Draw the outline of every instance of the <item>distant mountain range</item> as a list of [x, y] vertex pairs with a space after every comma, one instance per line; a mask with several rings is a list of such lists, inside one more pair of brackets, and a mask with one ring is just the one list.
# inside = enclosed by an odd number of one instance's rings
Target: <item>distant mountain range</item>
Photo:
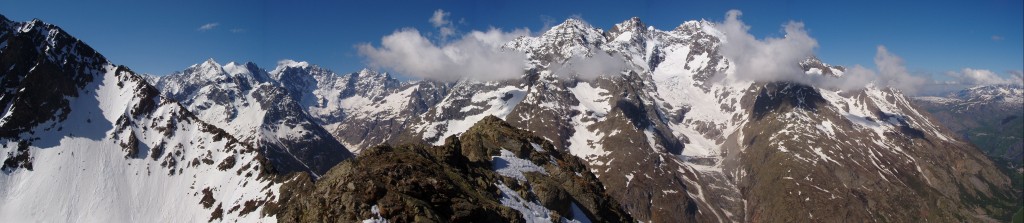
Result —
[[[623, 222], [627, 221], [690, 222], [979, 221], [1008, 218], [1020, 207], [1021, 192], [982, 151], [966, 141], [979, 137], [948, 126], [948, 118], [917, 108], [930, 101], [962, 113], [988, 101], [1020, 100], [1020, 87], [1007, 96], [1000, 90], [976, 89], [955, 98], [911, 98], [897, 90], [878, 86], [845, 91], [785, 82], [757, 82], [735, 79], [734, 65], [719, 52], [723, 37], [712, 22], [690, 20], [669, 31], [652, 28], [633, 17], [606, 31], [572, 18], [535, 37], [521, 37], [502, 46], [528, 56], [521, 78], [497, 81], [400, 81], [387, 74], [370, 70], [340, 74], [305, 62], [283, 61], [270, 71], [252, 63], [218, 63], [211, 59], [167, 76], [143, 76], [115, 64], [58, 27], [38, 21], [14, 22], [0, 17], [0, 138], [3, 172], [0, 176], [0, 216], [15, 221], [132, 221], [156, 219], [178, 222], [215, 221], [396, 221]], [[626, 61], [625, 72], [588, 79], [564, 77], [551, 68], [575, 58], [602, 54]], [[846, 70], [811, 57], [799, 64], [809, 76], [839, 77]], [[1014, 149], [994, 150], [983, 147], [989, 154], [1013, 154]], [[1009, 122], [1022, 119], [999, 116]]]
[[1020, 85], [991, 85], [974, 87], [951, 93], [942, 97], [931, 96], [914, 98], [915, 102], [928, 111], [941, 123], [964, 138], [975, 144], [984, 152], [990, 156], [1000, 158], [1020, 166], [1024, 159], [1024, 88]]

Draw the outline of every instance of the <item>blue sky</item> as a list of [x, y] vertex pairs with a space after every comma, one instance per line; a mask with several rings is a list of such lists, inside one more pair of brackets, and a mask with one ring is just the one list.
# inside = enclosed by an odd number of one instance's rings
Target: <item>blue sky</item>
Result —
[[[1024, 0], [932, 1], [851, 1], [823, 3], [819, 1], [650, 1], [627, 2], [613, 1], [380, 1], [39, 1], [0, 1], [0, 13], [12, 20], [25, 21], [36, 18], [58, 25], [95, 48], [116, 63], [123, 64], [143, 73], [166, 74], [210, 58], [225, 63], [229, 61], [252, 61], [270, 70], [281, 59], [305, 60], [340, 72], [352, 72], [367, 66], [354, 46], [363, 43], [379, 44], [380, 38], [406, 26], [425, 32], [437, 31], [428, 21], [435, 9], [449, 11], [458, 31], [483, 30], [493, 27], [508, 29], [526, 27], [535, 32], [573, 16], [578, 16], [598, 27], [605, 28], [634, 16], [659, 29], [671, 29], [687, 20], [702, 19], [722, 21], [727, 10], [736, 9], [743, 11], [743, 20], [752, 27], [750, 32], [759, 37], [781, 36], [781, 25], [791, 20], [802, 21], [820, 46], [816, 53], [826, 62], [845, 65], [859, 64], [871, 67], [877, 45], [885, 45], [891, 52], [903, 57], [909, 70], [916, 74], [941, 76], [943, 72], [965, 68], [988, 69], [1004, 75], [1008, 70], [1024, 70]], [[217, 23], [209, 30], [200, 30], [201, 25]]]

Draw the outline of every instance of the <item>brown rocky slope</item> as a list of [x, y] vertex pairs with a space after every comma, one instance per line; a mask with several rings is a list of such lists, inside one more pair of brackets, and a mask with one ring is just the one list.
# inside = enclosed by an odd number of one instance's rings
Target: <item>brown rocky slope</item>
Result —
[[578, 157], [556, 151], [551, 143], [526, 131], [515, 128], [495, 117], [491, 116], [480, 121], [459, 137], [448, 137], [442, 146], [411, 145], [395, 146], [384, 145], [367, 149], [356, 158], [344, 161], [314, 183], [307, 174], [297, 174], [281, 189], [292, 194], [282, 194], [278, 208], [268, 208], [269, 214], [277, 214], [281, 222], [308, 222], [355, 221], [369, 219], [386, 219], [393, 222], [533, 222], [537, 220], [554, 221], [632, 222], [632, 218], [622, 209], [619, 203], [607, 195], [602, 185]]

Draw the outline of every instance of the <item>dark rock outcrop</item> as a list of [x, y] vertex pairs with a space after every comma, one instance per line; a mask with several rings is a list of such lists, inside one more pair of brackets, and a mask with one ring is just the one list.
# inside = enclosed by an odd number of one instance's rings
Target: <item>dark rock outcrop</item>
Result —
[[[382, 145], [365, 150], [356, 158], [342, 162], [314, 183], [306, 174], [298, 174], [280, 189], [291, 193], [282, 195], [278, 208], [268, 209], [269, 214], [278, 214], [279, 220], [287, 222], [349, 222], [374, 218], [383, 218], [393, 222], [524, 222], [524, 214], [502, 203], [511, 201], [540, 204], [550, 212], [546, 219], [589, 219], [595, 222], [628, 222], [633, 221], [617, 202], [608, 196], [597, 179], [577, 157], [556, 151], [551, 143], [522, 130], [517, 129], [491, 115], [479, 122], [460, 137], [448, 137], [442, 146], [411, 145], [397, 146]], [[541, 167], [542, 171], [524, 172], [525, 180], [498, 173], [494, 170], [508, 167], [502, 158], [526, 160], [534, 165]], [[507, 188], [517, 194], [503, 194], [505, 190], [499, 187]], [[507, 157], [509, 153], [516, 158]]]

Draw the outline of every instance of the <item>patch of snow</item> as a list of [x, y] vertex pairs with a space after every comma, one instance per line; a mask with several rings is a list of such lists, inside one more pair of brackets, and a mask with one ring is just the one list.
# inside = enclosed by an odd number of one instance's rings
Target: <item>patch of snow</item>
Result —
[[501, 196], [500, 200], [502, 204], [519, 212], [527, 223], [541, 223], [552, 222], [551, 215], [551, 211], [536, 201], [531, 201], [522, 197], [515, 191], [503, 184], [500, 183], [496, 185], [501, 192]]
[[[483, 111], [478, 114], [468, 116], [463, 119], [451, 120], [446, 120], [416, 127], [421, 129], [425, 138], [437, 137], [433, 144], [438, 145], [443, 144], [444, 138], [464, 132], [488, 115], [493, 115], [499, 118], [504, 119], [524, 98], [526, 93], [525, 89], [514, 87], [516, 86], [506, 86], [492, 91], [474, 94], [470, 100], [475, 103], [486, 103], [488, 107]], [[435, 130], [438, 126], [446, 126], [446, 132], [439, 134]], [[507, 95], [512, 96], [506, 100], [499, 100]], [[442, 105], [446, 102], [441, 102]]]
[[628, 187], [629, 184], [634, 177], [633, 173], [629, 173], [624, 175], [627, 179], [626, 183], [626, 187]]
[[815, 126], [817, 129], [827, 134], [827, 136], [834, 138], [836, 137], [834, 126], [831, 121], [827, 120], [823, 120], [821, 124]]
[[834, 160], [830, 157], [823, 153], [822, 149], [817, 147], [812, 147], [812, 151], [816, 154], [817, 154], [820, 159], [827, 161], [833, 162], [838, 164], [838, 162]]
[[366, 219], [361, 221], [363, 223], [388, 223], [389, 221], [381, 216], [380, 211], [380, 207], [379, 209], [378, 205], [373, 205], [371, 209], [371, 211], [375, 216], [371, 217], [370, 219]]
[[593, 111], [597, 117], [604, 117], [612, 109], [609, 101], [611, 94], [606, 89], [592, 87], [588, 82], [581, 82], [576, 85], [578, 86], [569, 89], [580, 103], [580, 105], [588, 111]]
[[528, 181], [523, 173], [530, 172], [539, 172], [546, 175], [548, 174], [544, 168], [536, 165], [531, 161], [516, 157], [515, 154], [508, 150], [502, 149], [500, 156], [492, 156], [492, 167], [494, 171], [500, 175], [513, 178], [523, 182]]
[[538, 144], [531, 142], [530, 143], [531, 145], [534, 150], [538, 152], [544, 152], [543, 148]]

